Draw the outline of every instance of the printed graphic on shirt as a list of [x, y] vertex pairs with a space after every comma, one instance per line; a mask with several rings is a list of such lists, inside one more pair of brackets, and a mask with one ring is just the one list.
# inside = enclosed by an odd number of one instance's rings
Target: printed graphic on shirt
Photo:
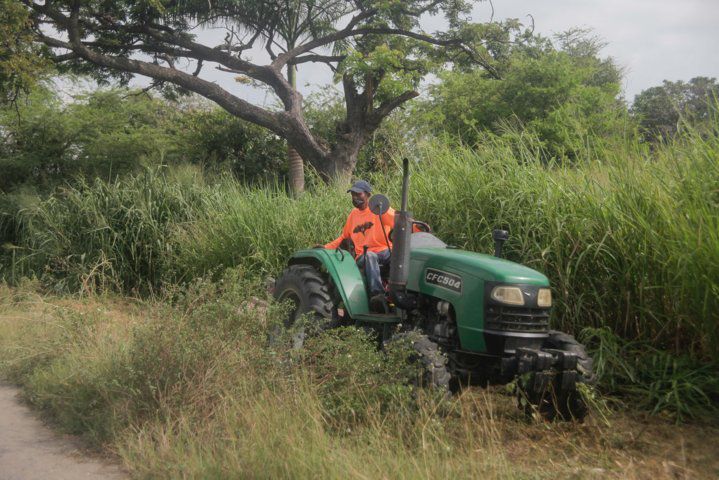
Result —
[[361, 233], [364, 235], [366, 231], [370, 229], [373, 225], [373, 222], [366, 222], [366, 223], [359, 225], [354, 228], [353, 233]]

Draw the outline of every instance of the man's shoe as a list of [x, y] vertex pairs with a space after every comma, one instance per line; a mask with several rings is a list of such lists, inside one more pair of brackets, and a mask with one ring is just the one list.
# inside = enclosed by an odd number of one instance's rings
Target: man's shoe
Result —
[[370, 311], [374, 313], [388, 313], [388, 307], [385, 296], [384, 294], [376, 294], [371, 297], [369, 303]]

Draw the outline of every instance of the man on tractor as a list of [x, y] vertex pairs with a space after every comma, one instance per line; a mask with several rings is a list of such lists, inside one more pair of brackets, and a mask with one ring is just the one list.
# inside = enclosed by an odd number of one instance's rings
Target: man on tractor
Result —
[[[428, 224], [413, 219], [408, 209], [409, 179], [409, 159], [403, 159], [401, 205], [396, 211], [389, 209], [389, 198], [380, 194], [371, 195], [372, 189], [366, 181], [357, 181], [349, 190], [354, 206], [339, 237], [318, 249], [305, 249], [295, 252], [275, 284], [274, 297], [293, 306], [284, 325], [290, 327], [303, 315], [320, 330], [350, 325], [375, 333], [379, 344], [386, 345], [396, 342], [410, 343], [414, 353], [409, 359], [421, 367], [416, 383], [442, 389], [461, 384], [517, 384], [518, 405], [528, 414], [538, 414], [547, 419], [583, 420], [588, 411], [580, 384], [591, 385], [596, 379], [592, 359], [583, 345], [570, 335], [550, 328], [552, 292], [548, 278], [540, 272], [502, 258], [501, 251], [509, 232], [498, 230], [491, 232], [495, 245], [495, 256], [450, 247], [432, 234]], [[391, 267], [385, 285], [378, 269], [391, 258]], [[353, 251], [353, 256], [331, 252], [350, 240], [355, 244], [341, 249]], [[306, 325], [298, 325], [295, 344], [304, 339]]]
[[372, 310], [379, 311], [384, 310], [385, 300], [385, 292], [380, 274], [380, 266], [389, 264], [392, 244], [389, 238], [390, 231], [394, 228], [395, 211], [391, 207], [382, 215], [377, 215], [370, 210], [369, 204], [372, 188], [366, 180], [357, 180], [346, 193], [351, 193], [353, 208], [349, 214], [339, 237], [323, 246], [326, 249], [338, 249], [343, 242], [350, 242], [354, 249], [352, 253], [355, 258], [360, 269], [364, 270], [370, 294], [370, 306]]

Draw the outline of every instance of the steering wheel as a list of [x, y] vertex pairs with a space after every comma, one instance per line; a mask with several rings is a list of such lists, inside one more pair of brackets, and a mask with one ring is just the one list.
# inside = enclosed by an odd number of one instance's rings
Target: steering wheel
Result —
[[420, 232], [424, 232], [431, 233], [432, 231], [431, 227], [427, 223], [420, 221], [412, 220], [412, 226], [414, 230], [415, 225]]

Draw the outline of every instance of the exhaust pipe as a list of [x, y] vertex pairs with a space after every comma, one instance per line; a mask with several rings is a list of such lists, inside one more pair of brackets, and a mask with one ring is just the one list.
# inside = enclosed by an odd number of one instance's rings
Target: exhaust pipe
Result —
[[492, 237], [494, 241], [495, 245], [495, 249], [494, 254], [495, 257], [502, 258], [502, 249], [504, 242], [508, 240], [509, 236], [509, 232], [505, 230], [499, 229], [495, 229], [492, 233]]
[[412, 296], [407, 295], [407, 286], [409, 271], [410, 253], [411, 227], [410, 212], [407, 211], [407, 206], [409, 179], [409, 161], [405, 158], [403, 161], [403, 177], [401, 207], [400, 211], [395, 212], [394, 234], [393, 245], [391, 255], [389, 285], [392, 298], [395, 304], [401, 308], [406, 309], [413, 308], [416, 304], [416, 299]]

